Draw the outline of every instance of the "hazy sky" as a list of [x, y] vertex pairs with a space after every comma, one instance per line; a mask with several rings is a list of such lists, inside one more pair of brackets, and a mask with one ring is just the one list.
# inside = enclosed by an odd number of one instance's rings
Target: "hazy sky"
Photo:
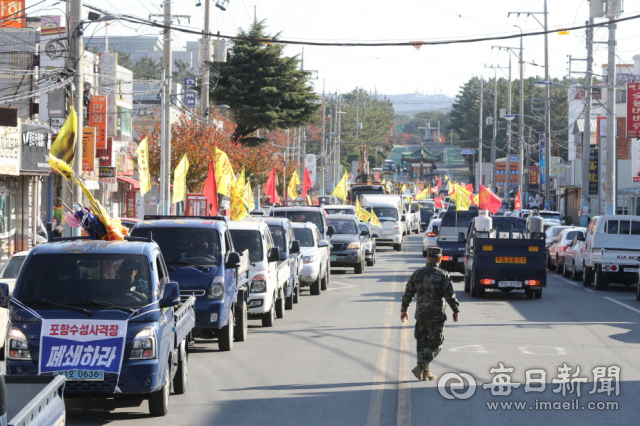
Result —
[[[281, 39], [342, 42], [365, 41], [431, 41], [441, 39], [459, 39], [519, 33], [516, 24], [526, 32], [539, 31], [541, 27], [531, 15], [507, 16], [509, 12], [543, 12], [543, 0], [310, 0], [230, 0], [225, 13], [214, 7], [216, 0], [212, 0], [211, 31], [232, 35], [240, 28], [247, 28], [254, 19], [254, 6], [259, 20], [265, 19], [271, 33], [281, 32]], [[316, 89], [322, 91], [323, 79], [327, 91], [349, 91], [356, 87], [375, 90], [383, 94], [395, 94], [419, 92], [455, 95], [461, 85], [474, 75], [482, 75], [492, 79], [495, 73], [483, 65], [508, 66], [509, 53], [491, 48], [496, 45], [518, 47], [521, 40], [517, 39], [422, 47], [418, 51], [413, 47], [304, 47], [304, 69], [318, 71], [319, 80], [314, 82]], [[561, 77], [568, 74], [568, 55], [578, 58], [586, 58], [585, 30], [577, 30], [568, 35], [549, 34], [550, 76]], [[589, 3], [585, 0], [548, 0], [549, 28], [582, 25], [588, 18]], [[131, 14], [146, 18], [152, 13], [162, 13], [162, 0], [90, 0], [85, 3], [118, 13]], [[619, 23], [617, 33], [619, 62], [633, 63], [633, 56], [640, 53], [640, 19]], [[196, 7], [197, 0], [173, 0], [173, 13], [191, 16], [191, 20], [181, 19], [179, 25], [193, 29], [203, 29], [204, 7]], [[526, 61], [544, 65], [544, 36], [524, 37], [524, 57]], [[158, 29], [121, 23], [111, 23], [109, 35], [159, 35]], [[601, 65], [607, 61], [605, 44], [595, 44], [595, 72], [599, 73]], [[626, 0], [624, 17], [640, 14], [640, 1]], [[176, 33], [174, 37], [174, 49], [184, 49], [186, 40], [196, 40], [197, 36]], [[104, 24], [92, 24], [84, 33], [97, 37], [104, 36]], [[526, 63], [524, 75], [544, 75], [544, 68]], [[40, 5], [30, 10], [31, 14], [61, 14], [55, 9], [40, 10]], [[606, 29], [596, 29], [595, 41], [606, 41], [608, 34]], [[291, 56], [302, 52], [302, 46], [287, 46], [286, 53]], [[573, 62], [571, 70], [584, 71], [586, 62]], [[517, 58], [512, 57], [513, 77], [518, 77]], [[54, 3], [48, 0], [45, 7], [63, 7], [63, 3]], [[535, 16], [542, 22], [544, 16], [540, 14]], [[27, 0], [27, 7], [37, 1]], [[507, 70], [498, 70], [505, 77]]]

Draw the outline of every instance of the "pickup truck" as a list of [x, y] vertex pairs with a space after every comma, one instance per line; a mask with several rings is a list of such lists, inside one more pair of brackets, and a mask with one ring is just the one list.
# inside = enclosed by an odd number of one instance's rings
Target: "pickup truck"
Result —
[[617, 282], [628, 286], [638, 282], [638, 261], [640, 254], [640, 216], [628, 215], [605, 215], [592, 218], [587, 228], [586, 235], [579, 240], [585, 239], [582, 253], [583, 261], [583, 286], [590, 286], [593, 282], [596, 290], [607, 290], [610, 282]]
[[188, 346], [194, 324], [193, 297], [181, 302], [178, 283], [170, 280], [159, 246], [149, 239], [133, 238], [123, 241], [96, 241], [83, 237], [55, 238], [52, 242], [38, 245], [31, 250], [18, 277], [13, 295], [9, 295], [7, 283], [0, 283], [0, 304], [11, 307], [6, 366], [8, 375], [62, 375], [66, 377], [65, 397], [148, 399], [150, 412], [154, 417], [168, 414], [171, 385], [177, 394], [185, 394], [187, 387]]
[[303, 266], [303, 262], [300, 244], [295, 238], [291, 222], [285, 218], [264, 218], [263, 220], [268, 226], [272, 235], [273, 241], [280, 250], [280, 262], [284, 262], [288, 259], [290, 271], [290, 277], [285, 289], [285, 309], [289, 310], [293, 308], [293, 304], [299, 302], [301, 274]]
[[290, 278], [291, 270], [289, 266], [289, 259], [281, 260], [279, 247], [275, 244], [268, 226], [262, 222], [240, 221], [233, 221], [229, 223], [231, 237], [235, 246], [242, 250], [248, 250], [250, 263], [249, 274], [251, 283], [248, 304], [250, 318], [261, 318], [263, 326], [270, 327], [274, 325], [275, 318], [284, 318], [285, 310], [285, 289]]
[[195, 328], [193, 332], [194, 337], [205, 339], [218, 339], [218, 346], [221, 351], [232, 351], [234, 341], [245, 341], [247, 336], [248, 264], [248, 254], [236, 251], [228, 231], [229, 227], [225, 219], [220, 216], [145, 216], [145, 220], [137, 224], [131, 231], [131, 236], [146, 237], [150, 231], [152, 238], [160, 247], [168, 268], [170, 278], [180, 284], [180, 293], [183, 298], [195, 295]]
[[65, 424], [65, 406], [63, 396], [65, 378], [61, 376], [4, 376], [0, 370], [0, 426], [56, 426]]
[[459, 242], [465, 245], [465, 259], [464, 263], [465, 283], [464, 290], [471, 293], [471, 297], [484, 297], [486, 289], [496, 289], [506, 293], [515, 290], [524, 290], [527, 298], [541, 298], [543, 288], [546, 284], [545, 234], [541, 232], [526, 232], [526, 223], [523, 219], [511, 217], [496, 217], [490, 227], [478, 225], [480, 220], [492, 220], [487, 217], [476, 217], [469, 226], [468, 233], [459, 233]]

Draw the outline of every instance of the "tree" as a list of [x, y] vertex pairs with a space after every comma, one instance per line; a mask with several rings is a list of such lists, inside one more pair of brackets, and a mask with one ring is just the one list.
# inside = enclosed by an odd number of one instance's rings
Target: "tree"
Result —
[[182, 83], [186, 77], [196, 77], [192, 70], [191, 66], [187, 63], [179, 59], [174, 62], [174, 68], [172, 72], [172, 76], [174, 80], [182, 84]]
[[219, 70], [218, 85], [211, 89], [211, 99], [216, 103], [229, 105], [231, 115], [237, 125], [233, 136], [234, 140], [238, 141], [259, 129], [292, 128], [305, 125], [315, 120], [318, 107], [314, 102], [318, 99], [309, 82], [310, 73], [298, 69], [299, 61], [296, 57], [283, 56], [284, 46], [276, 43], [278, 35], [272, 36], [265, 32], [266, 25], [264, 21], [252, 23], [248, 31], [240, 30], [238, 36], [244, 38], [266, 40], [262, 42], [245, 40], [235, 40], [229, 52], [227, 62], [212, 64], [211, 69], [215, 72]]
[[134, 67], [132, 62], [131, 59], [131, 53], [118, 51], [116, 49], [117, 57], [117, 64], [125, 68], [130, 70]]
[[143, 57], [133, 66], [132, 70], [134, 79], [154, 79], [161, 78], [162, 74], [162, 66], [149, 57]]

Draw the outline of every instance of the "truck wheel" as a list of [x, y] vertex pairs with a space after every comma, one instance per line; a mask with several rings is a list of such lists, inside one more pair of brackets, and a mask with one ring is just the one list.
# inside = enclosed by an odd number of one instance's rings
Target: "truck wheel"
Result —
[[299, 281], [297, 281], [296, 286], [294, 289], [293, 302], [293, 303], [298, 304], [299, 302], [300, 290], [301, 292]]
[[234, 309], [232, 309], [229, 314], [228, 324], [219, 330], [218, 337], [218, 346], [220, 351], [228, 351], [232, 350], [233, 346], [234, 332]]
[[275, 315], [275, 299], [274, 301], [273, 299], [272, 304], [270, 311], [263, 314], [262, 317], [262, 326], [265, 327], [271, 327], [274, 325]]
[[285, 312], [285, 297], [283, 293], [283, 296], [277, 299], [276, 304], [276, 318], [280, 319], [284, 318]]
[[595, 267], [597, 268], [595, 273], [594, 280], [594, 285], [596, 290], [604, 291], [608, 289], [608, 282], [606, 282], [606, 279], [604, 273], [599, 267]]
[[291, 295], [286, 297], [285, 300], [285, 308], [286, 310], [290, 310], [293, 309], [293, 300], [295, 292], [295, 285], [294, 285], [291, 292]]
[[151, 393], [149, 397], [149, 411], [152, 416], [157, 417], [164, 416], [168, 414], [168, 408], [170, 392], [170, 378], [171, 372], [168, 364], [167, 366], [164, 379], [162, 388], [156, 391]]
[[321, 290], [323, 291], [327, 290], [328, 286], [328, 277], [326, 274], [325, 277], [321, 279], [320, 286], [321, 286]]
[[356, 274], [362, 274], [364, 269], [364, 261], [361, 260], [354, 268], [355, 275]]
[[393, 246], [395, 251], [399, 251], [398, 252], [402, 250], [402, 244], [394, 244]]
[[636, 283], [636, 298], [639, 302], [640, 300], [640, 282]]
[[542, 290], [538, 290], [534, 292], [534, 298], [537, 299], [541, 299], [542, 294]]
[[565, 260], [563, 263], [563, 277], [569, 277], [570, 275], [570, 274], [567, 268], [567, 263]]
[[583, 278], [583, 286], [587, 287], [592, 285], [590, 284], [592, 284], [591, 268], [587, 267], [583, 264], [583, 274], [582, 272]]
[[478, 290], [477, 286], [475, 282], [475, 277], [472, 275], [471, 274], [470, 281], [470, 295], [473, 299], [474, 298], [478, 297]]
[[464, 283], [464, 292], [469, 293], [470, 291], [470, 279], [468, 274], [466, 273], [465, 272]]
[[183, 340], [180, 346], [179, 351], [179, 360], [177, 369], [176, 374], [173, 381], [173, 389], [176, 394], [184, 394], [187, 389], [188, 358], [188, 354], [186, 340]]
[[318, 276], [316, 280], [312, 283], [310, 287], [310, 291], [311, 295], [320, 295], [321, 293], [321, 280], [319, 276]]
[[235, 306], [235, 320], [236, 322], [234, 328], [234, 340], [240, 342], [245, 341], [247, 336], [248, 320], [248, 315], [246, 301], [242, 300], [243, 301]]

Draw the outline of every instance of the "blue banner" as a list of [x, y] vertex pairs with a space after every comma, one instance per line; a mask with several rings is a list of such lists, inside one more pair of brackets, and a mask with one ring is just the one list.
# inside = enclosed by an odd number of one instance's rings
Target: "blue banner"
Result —
[[540, 185], [544, 185], [546, 181], [546, 145], [545, 138], [544, 134], [540, 134], [540, 156], [539, 154], [540, 162], [539, 160], [540, 166]]

